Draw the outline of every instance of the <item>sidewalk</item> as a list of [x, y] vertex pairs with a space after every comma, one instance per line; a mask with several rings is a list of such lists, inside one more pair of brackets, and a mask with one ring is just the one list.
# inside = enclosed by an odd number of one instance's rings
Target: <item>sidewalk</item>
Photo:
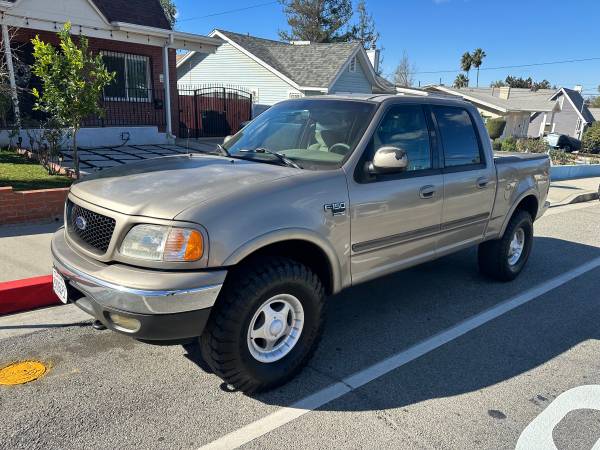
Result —
[[47, 224], [25, 225], [14, 225], [0, 226], [0, 283], [50, 274], [52, 269], [52, 260], [50, 252], [50, 245], [52, 234], [63, 224], [56, 222]]
[[598, 194], [600, 183], [600, 177], [585, 178], [552, 182], [550, 188], [547, 200], [551, 203], [551, 207], [563, 206], [568, 204], [588, 201], [598, 199]]

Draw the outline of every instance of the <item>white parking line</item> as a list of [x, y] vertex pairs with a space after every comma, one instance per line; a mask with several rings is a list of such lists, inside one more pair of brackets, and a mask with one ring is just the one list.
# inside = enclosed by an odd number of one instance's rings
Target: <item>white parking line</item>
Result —
[[464, 321], [382, 361], [353, 374], [287, 407], [282, 408], [275, 412], [228, 434], [200, 448], [202, 449], [231, 449], [239, 447], [284, 425], [396, 369], [440, 347], [534, 299], [600, 266], [600, 257], [593, 260], [524, 292]]

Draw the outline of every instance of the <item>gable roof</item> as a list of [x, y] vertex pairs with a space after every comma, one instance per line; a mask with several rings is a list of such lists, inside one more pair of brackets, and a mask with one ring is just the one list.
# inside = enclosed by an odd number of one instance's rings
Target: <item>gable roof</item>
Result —
[[532, 91], [528, 89], [524, 89], [512, 88], [508, 99], [499, 98], [493, 88], [458, 88], [434, 85], [426, 87], [427, 90], [432, 90], [444, 92], [453, 95], [460, 96], [466, 100], [477, 103], [502, 113], [513, 112], [550, 112], [555, 108], [556, 104], [550, 97], [554, 90], [544, 90]]
[[170, 24], [159, 1], [160, 0], [92, 0], [98, 9], [106, 18], [110, 22], [120, 22], [162, 29], [171, 30]]
[[293, 81], [299, 86], [310, 87], [326, 88], [334, 81], [340, 70], [352, 56], [356, 54], [361, 47], [360, 43], [313, 43], [305, 45], [295, 45], [222, 30], [215, 30], [226, 38], [253, 55], [269, 66]]
[[557, 98], [561, 93], [567, 97], [578, 114], [586, 123], [591, 123], [595, 121], [594, 117], [587, 107], [583, 98], [579, 92], [572, 89], [562, 88], [554, 94], [551, 98]]

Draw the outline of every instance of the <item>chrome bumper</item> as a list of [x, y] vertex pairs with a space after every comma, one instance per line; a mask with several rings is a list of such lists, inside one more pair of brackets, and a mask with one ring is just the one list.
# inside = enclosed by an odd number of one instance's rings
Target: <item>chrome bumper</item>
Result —
[[160, 271], [136, 268], [118, 264], [105, 264], [90, 260], [75, 252], [65, 240], [64, 230], [60, 229], [54, 235], [51, 246], [54, 266], [70, 286], [102, 307], [138, 314], [171, 314], [189, 312], [209, 308], [213, 306], [219, 294], [227, 272], [223, 270], [213, 271]]

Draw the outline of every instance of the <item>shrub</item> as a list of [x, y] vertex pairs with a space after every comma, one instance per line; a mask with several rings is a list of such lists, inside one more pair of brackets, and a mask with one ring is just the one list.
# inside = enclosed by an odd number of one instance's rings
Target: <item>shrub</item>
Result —
[[574, 165], [576, 162], [577, 156], [570, 153], [567, 153], [561, 150], [556, 149], [552, 149], [548, 152], [553, 165]]
[[511, 136], [501, 141], [501, 151], [510, 152], [516, 152], [517, 150], [516, 143], [516, 139]]
[[494, 151], [500, 151], [502, 150], [501, 145], [502, 147], [502, 141], [498, 138], [497, 138], [492, 141], [492, 146]]
[[486, 124], [486, 127], [488, 131], [490, 138], [494, 140], [498, 139], [503, 133], [506, 125], [506, 121], [502, 118], [497, 118], [493, 119], [489, 119]]
[[600, 122], [594, 122], [591, 126], [587, 128], [583, 135], [582, 142], [582, 146], [585, 152], [595, 154], [600, 153]]
[[536, 139], [528, 138], [526, 139], [518, 139], [516, 142], [516, 151], [520, 152], [529, 153], [546, 153], [548, 150], [548, 144], [542, 139]]

